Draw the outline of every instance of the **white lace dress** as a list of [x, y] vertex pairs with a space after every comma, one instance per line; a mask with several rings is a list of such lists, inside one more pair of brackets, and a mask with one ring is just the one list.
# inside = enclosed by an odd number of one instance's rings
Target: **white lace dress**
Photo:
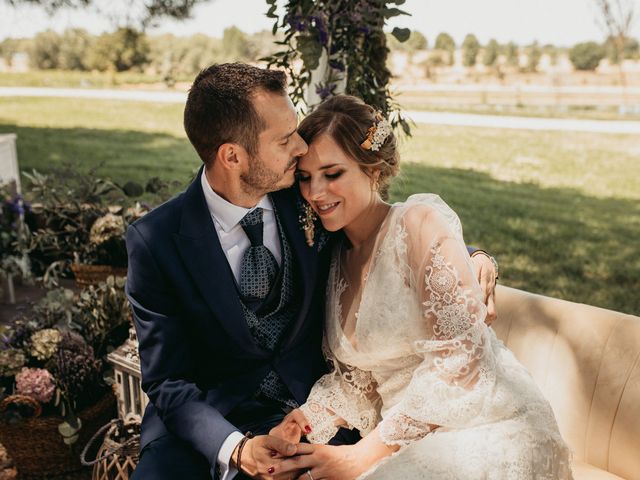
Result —
[[312, 443], [326, 443], [337, 431], [336, 423], [359, 429], [363, 437], [377, 427], [384, 443], [401, 447], [395, 454], [384, 459], [359, 478], [369, 479], [509, 479], [570, 479], [570, 453], [559, 433], [553, 412], [529, 374], [485, 324], [486, 309], [465, 248], [460, 222], [455, 213], [436, 195], [423, 194], [410, 197], [406, 202], [393, 205], [377, 235], [370, 259], [361, 271], [351, 272], [345, 265], [345, 247], [338, 247], [334, 253], [327, 293], [327, 317], [324, 342], [325, 353], [333, 369], [316, 383], [302, 408], [314, 431], [308, 438]]

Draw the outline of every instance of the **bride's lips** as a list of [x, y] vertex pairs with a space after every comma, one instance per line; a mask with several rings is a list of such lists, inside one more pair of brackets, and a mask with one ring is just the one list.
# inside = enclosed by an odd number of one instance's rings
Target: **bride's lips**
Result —
[[340, 202], [330, 202], [328, 203], [321, 203], [323, 204], [316, 203], [315, 205], [315, 209], [319, 216], [325, 216], [331, 213], [339, 206]]

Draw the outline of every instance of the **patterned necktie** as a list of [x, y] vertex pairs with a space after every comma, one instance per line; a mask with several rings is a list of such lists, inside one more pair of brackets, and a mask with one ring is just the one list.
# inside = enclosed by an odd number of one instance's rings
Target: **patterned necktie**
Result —
[[262, 300], [266, 299], [277, 276], [278, 270], [278, 265], [272, 253], [263, 243], [263, 233], [262, 208], [256, 208], [250, 212], [239, 222], [250, 240], [251, 245], [246, 251], [242, 259], [241, 264], [239, 287], [241, 295], [248, 300]]

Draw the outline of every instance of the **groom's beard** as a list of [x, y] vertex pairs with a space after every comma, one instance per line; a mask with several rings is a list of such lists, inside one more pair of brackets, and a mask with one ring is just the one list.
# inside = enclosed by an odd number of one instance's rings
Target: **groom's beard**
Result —
[[242, 183], [243, 191], [248, 194], [255, 196], [261, 196], [272, 192], [291, 187], [295, 181], [295, 169], [298, 159], [293, 157], [282, 172], [278, 172], [270, 169], [260, 157], [251, 157], [249, 171], [240, 176]]

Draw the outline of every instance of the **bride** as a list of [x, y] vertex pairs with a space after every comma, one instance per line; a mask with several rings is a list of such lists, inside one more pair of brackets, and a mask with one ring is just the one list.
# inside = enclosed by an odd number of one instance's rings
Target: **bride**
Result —
[[[485, 324], [486, 308], [470, 265], [458, 216], [435, 194], [419, 194], [393, 206], [383, 201], [389, 182], [399, 169], [396, 141], [388, 123], [355, 96], [337, 96], [324, 102], [300, 124], [299, 133], [309, 145], [309, 152], [299, 161], [297, 175], [300, 191], [327, 231], [342, 230], [345, 238], [334, 247], [327, 293], [327, 316], [324, 335], [325, 354], [333, 369], [316, 383], [304, 405], [290, 413], [271, 433], [297, 442], [303, 433], [311, 444], [299, 444], [297, 457], [284, 460], [282, 467], [302, 468], [304, 480], [339, 479], [525, 479], [571, 479], [569, 452], [558, 431], [553, 412], [528, 373]], [[325, 446], [340, 427], [358, 429], [363, 439], [351, 446]]]

